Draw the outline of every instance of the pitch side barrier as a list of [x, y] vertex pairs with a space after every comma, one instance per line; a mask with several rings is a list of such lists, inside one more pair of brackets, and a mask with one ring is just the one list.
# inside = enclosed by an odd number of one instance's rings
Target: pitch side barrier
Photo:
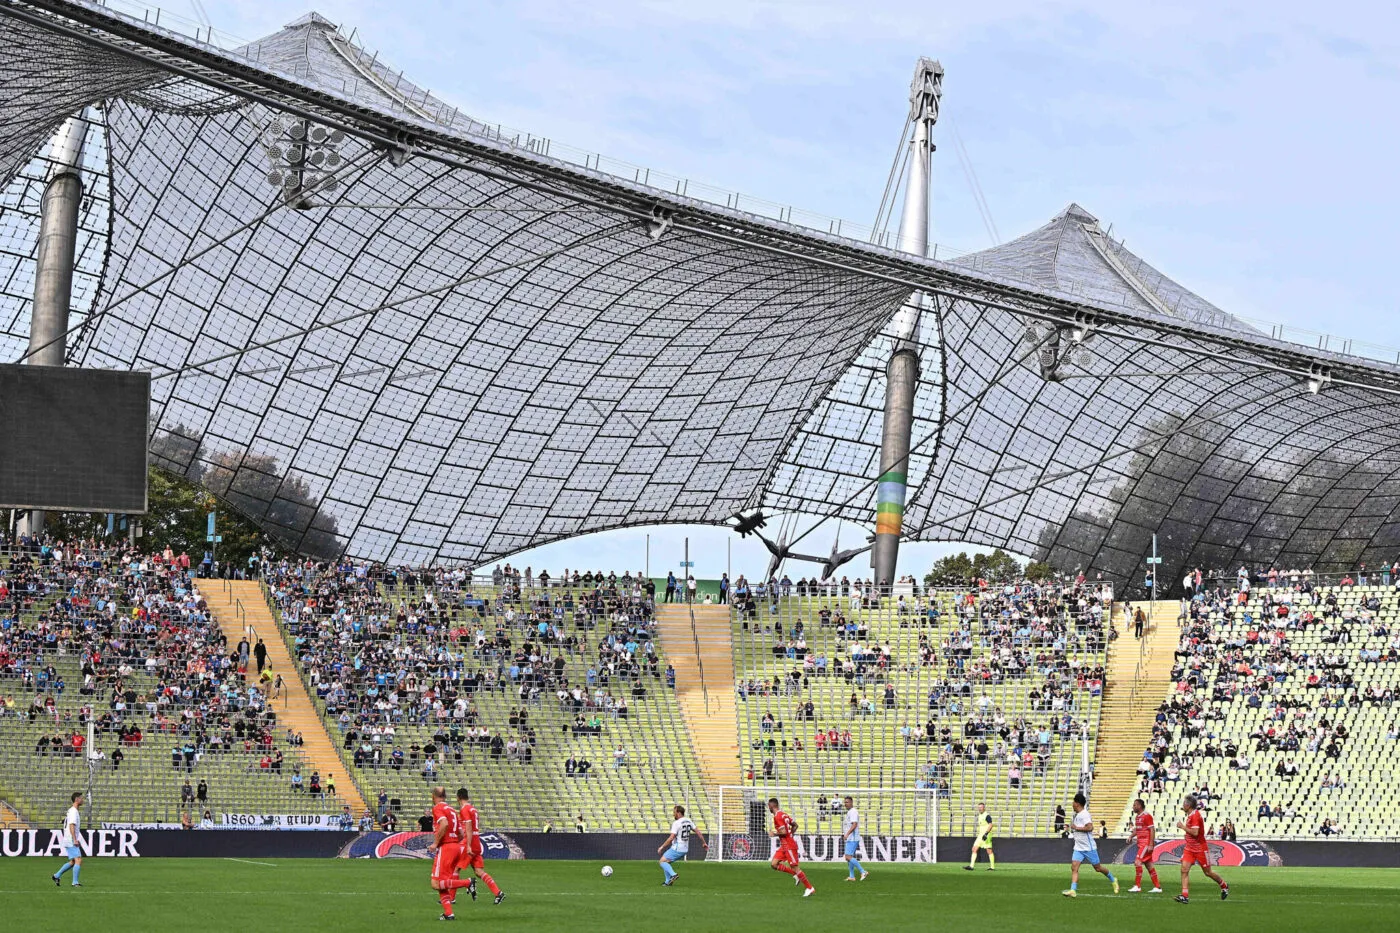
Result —
[[[431, 834], [416, 832], [369, 832], [262, 830], [196, 830], [127, 828], [83, 831], [80, 845], [87, 858], [402, 858], [426, 860]], [[1212, 861], [1223, 867], [1400, 867], [1400, 842], [1317, 841], [1211, 841]], [[663, 830], [653, 834], [552, 832], [483, 833], [486, 858], [611, 861], [654, 861]], [[1005, 863], [1060, 864], [1070, 860], [1069, 840], [1002, 838], [995, 839], [998, 861]], [[46, 830], [7, 830], [0, 832], [0, 856], [62, 859], [61, 832]], [[1131, 865], [1134, 849], [1119, 840], [1101, 840], [1099, 846], [1104, 859]], [[971, 848], [971, 837], [938, 837], [937, 847], [952, 863]], [[917, 847], [892, 844], [877, 851], [889, 851], [889, 863], [922, 864]], [[1158, 846], [1157, 859], [1160, 866], [1180, 863], [1180, 840], [1171, 840]], [[803, 860], [811, 863], [840, 862], [819, 846]], [[692, 854], [696, 861], [704, 860], [705, 852], [697, 843]]]
[[[360, 833], [336, 831], [306, 832], [279, 830], [270, 831], [154, 829], [123, 828], [83, 831], [79, 843], [85, 858], [336, 858]], [[61, 832], [56, 829], [0, 831], [0, 855], [7, 857], [35, 857], [62, 858]]]

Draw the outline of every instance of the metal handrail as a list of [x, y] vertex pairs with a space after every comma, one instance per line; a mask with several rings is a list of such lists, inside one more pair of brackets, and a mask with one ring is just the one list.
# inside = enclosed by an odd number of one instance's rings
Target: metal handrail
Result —
[[708, 693], [695, 616], [693, 609], [693, 603], [689, 600], [687, 592], [687, 609], [695, 651], [696, 662], [704, 701], [706, 714], [710, 714], [710, 699]]

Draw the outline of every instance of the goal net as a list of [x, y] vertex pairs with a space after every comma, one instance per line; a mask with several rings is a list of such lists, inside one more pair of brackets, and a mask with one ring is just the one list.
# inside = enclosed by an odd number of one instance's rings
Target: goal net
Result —
[[935, 791], [916, 789], [870, 789], [833, 787], [765, 785], [721, 787], [715, 812], [719, 826], [710, 830], [720, 843], [710, 849], [710, 857], [720, 860], [770, 860], [777, 843], [768, 835], [773, 825], [766, 801], [776, 796], [782, 809], [796, 821], [799, 852], [804, 862], [843, 861], [842, 832], [845, 796], [851, 796], [859, 814], [859, 831], [862, 841], [858, 855], [862, 862], [937, 862], [938, 802]]

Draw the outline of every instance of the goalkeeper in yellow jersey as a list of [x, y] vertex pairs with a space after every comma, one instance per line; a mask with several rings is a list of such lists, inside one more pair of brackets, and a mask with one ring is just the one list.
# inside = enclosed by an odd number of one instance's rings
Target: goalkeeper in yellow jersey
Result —
[[993, 846], [993, 836], [994, 822], [991, 814], [987, 812], [985, 803], [978, 803], [977, 808], [977, 814], [975, 822], [975, 834], [972, 846], [969, 864], [964, 866], [965, 870], [972, 871], [976, 864], [980, 850], [985, 849], [989, 865], [988, 871], [995, 871], [995, 858]]

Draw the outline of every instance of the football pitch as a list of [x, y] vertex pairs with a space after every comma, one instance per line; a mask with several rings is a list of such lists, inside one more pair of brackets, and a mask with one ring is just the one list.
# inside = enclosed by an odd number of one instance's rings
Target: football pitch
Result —
[[[874, 866], [866, 883], [846, 883], [842, 865], [810, 865], [816, 895], [804, 900], [790, 878], [760, 863], [684, 864], [675, 887], [664, 889], [655, 863], [616, 862], [612, 878], [600, 877], [601, 862], [488, 861], [488, 867], [508, 896], [499, 907], [485, 894], [474, 904], [463, 890], [457, 901], [458, 923], [508, 930], [621, 931], [694, 930], [701, 931], [830, 929], [874, 933], [896, 930], [1088, 931], [1095, 930], [1194, 929], [1241, 931], [1320, 931], [1395, 930], [1400, 912], [1400, 869], [1223, 868], [1232, 888], [1230, 901], [1222, 903], [1213, 884], [1194, 877], [1190, 906], [1172, 903], [1175, 866], [1165, 866], [1163, 895], [1130, 895], [1131, 867], [1126, 868], [1122, 894], [1115, 897], [1102, 877], [1088, 876], [1073, 902], [1060, 895], [1069, 882], [1067, 866], [1002, 865], [995, 873], [962, 871], [959, 864]], [[49, 878], [59, 859], [0, 859], [0, 898], [6, 930], [198, 931], [297, 930], [341, 933], [441, 927], [436, 894], [428, 888], [426, 860], [375, 860], [91, 859], [83, 865], [82, 888], [56, 887]]]

